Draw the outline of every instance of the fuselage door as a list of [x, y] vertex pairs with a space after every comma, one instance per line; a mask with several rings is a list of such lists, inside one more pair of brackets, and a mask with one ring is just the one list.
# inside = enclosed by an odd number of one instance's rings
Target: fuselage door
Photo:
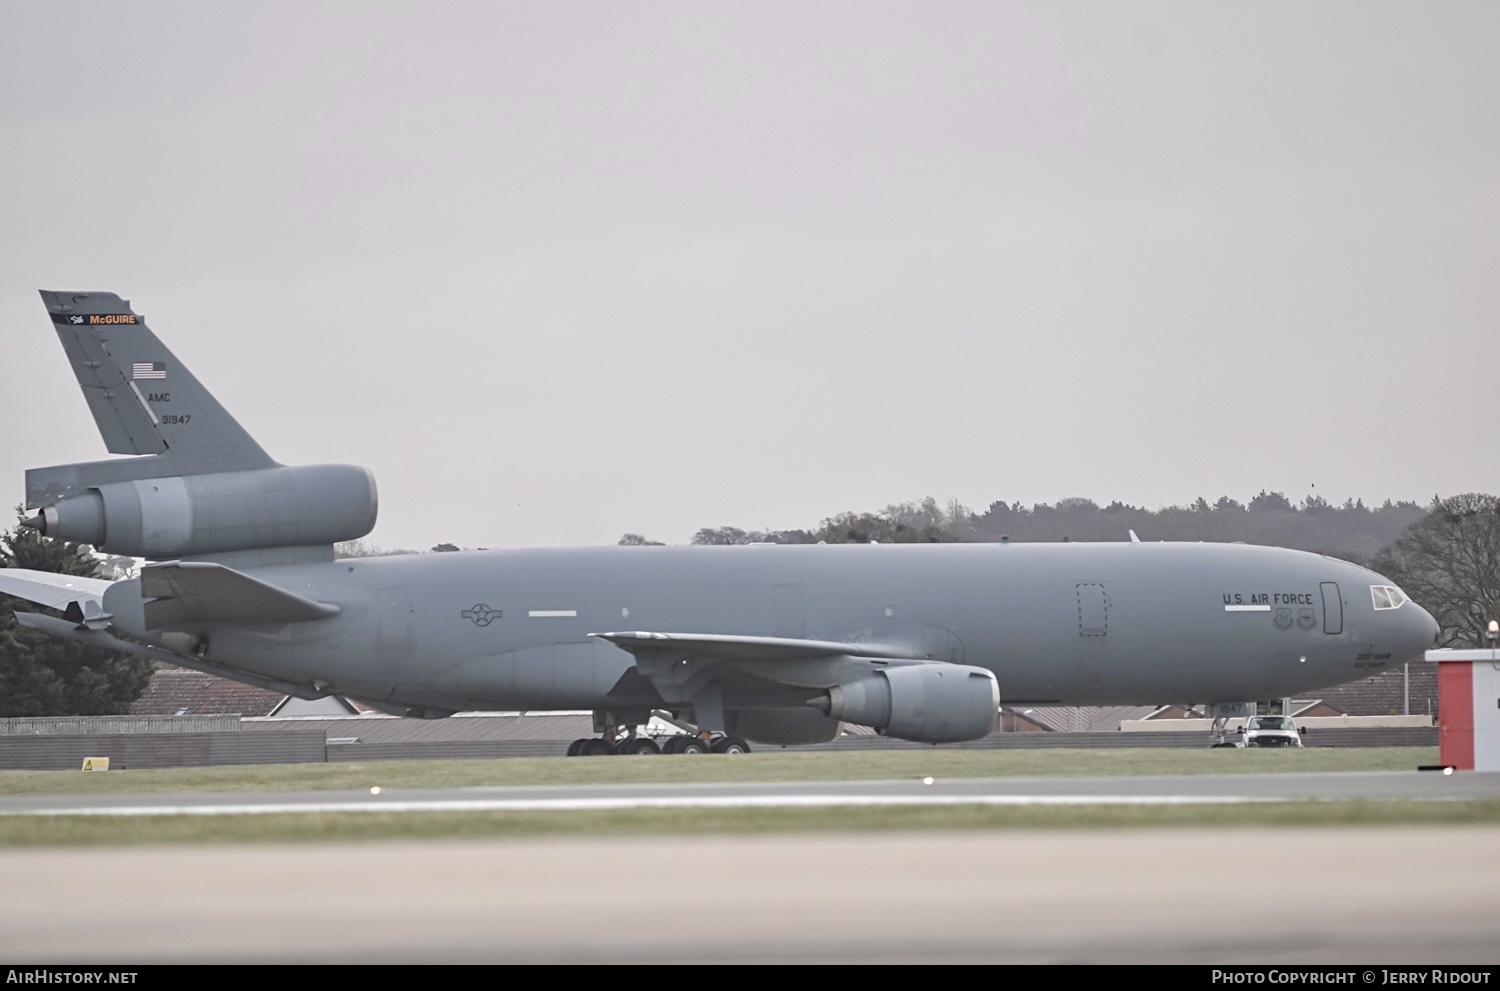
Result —
[[1324, 634], [1337, 635], [1343, 632], [1343, 616], [1341, 595], [1337, 583], [1331, 582], [1322, 582], [1321, 587], [1324, 617]]
[[1079, 634], [1084, 637], [1102, 637], [1108, 634], [1108, 601], [1104, 584], [1097, 582], [1081, 582], [1076, 584], [1078, 614]]

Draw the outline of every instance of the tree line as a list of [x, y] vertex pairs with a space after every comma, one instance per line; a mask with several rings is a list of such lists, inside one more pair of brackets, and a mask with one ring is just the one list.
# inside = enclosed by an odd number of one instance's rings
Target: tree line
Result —
[[[1245, 504], [1224, 495], [1212, 504], [1200, 497], [1193, 505], [1150, 509], [1114, 501], [1102, 506], [1088, 498], [1067, 498], [1053, 504], [994, 501], [981, 513], [953, 500], [941, 505], [935, 498], [894, 504], [873, 512], [845, 511], [826, 518], [810, 529], [748, 530], [731, 526], [700, 528], [691, 539], [692, 544], [894, 542], [1123, 541], [1133, 529], [1142, 540], [1244, 542], [1303, 549], [1363, 561], [1391, 543], [1410, 525], [1427, 516], [1428, 508], [1411, 501], [1391, 502], [1372, 508], [1353, 498], [1338, 506], [1312, 494], [1296, 505], [1282, 493], [1263, 491]], [[634, 533], [623, 535], [620, 544], [636, 545], [658, 543]]]
[[[845, 511], [823, 519], [814, 529], [750, 530], [729, 526], [699, 528], [690, 541], [696, 545], [767, 543], [898, 543], [1028, 541], [1119, 541], [1134, 531], [1141, 540], [1240, 542], [1286, 547], [1326, 554], [1369, 567], [1399, 584], [1413, 600], [1433, 614], [1441, 628], [1437, 646], [1485, 646], [1488, 621], [1500, 617], [1500, 498], [1480, 492], [1434, 499], [1428, 506], [1388, 500], [1373, 509], [1354, 498], [1336, 506], [1313, 494], [1295, 504], [1282, 493], [1262, 491], [1246, 504], [1227, 497], [1152, 510], [1115, 501], [1103, 506], [1088, 498], [1066, 498], [1053, 505], [994, 502], [981, 514], [954, 500], [941, 505], [935, 498], [892, 504], [877, 512]], [[661, 544], [630, 532], [618, 542], [624, 545]]]

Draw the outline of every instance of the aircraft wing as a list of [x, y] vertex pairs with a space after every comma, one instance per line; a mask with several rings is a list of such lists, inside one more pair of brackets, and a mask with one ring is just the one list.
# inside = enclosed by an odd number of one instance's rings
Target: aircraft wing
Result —
[[96, 605], [101, 602], [105, 589], [113, 583], [108, 580], [24, 569], [0, 569], [0, 592], [54, 609], [62, 610], [74, 601], [91, 601]]
[[141, 588], [147, 629], [159, 629], [196, 621], [235, 623], [294, 623], [326, 618], [339, 614], [341, 607], [312, 600], [217, 563], [194, 561], [174, 561], [145, 566], [141, 571]]
[[609, 642], [634, 654], [649, 652], [743, 661], [763, 660], [794, 661], [845, 655], [860, 657], [903, 659], [917, 659], [920, 655], [904, 646], [883, 643], [824, 641], [796, 638], [637, 631], [596, 633], [589, 635]]

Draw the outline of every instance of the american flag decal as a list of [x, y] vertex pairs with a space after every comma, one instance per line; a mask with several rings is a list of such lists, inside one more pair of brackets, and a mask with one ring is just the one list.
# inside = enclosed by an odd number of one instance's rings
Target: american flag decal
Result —
[[132, 365], [132, 379], [136, 380], [151, 379], [166, 379], [166, 366], [164, 362], [137, 362]]

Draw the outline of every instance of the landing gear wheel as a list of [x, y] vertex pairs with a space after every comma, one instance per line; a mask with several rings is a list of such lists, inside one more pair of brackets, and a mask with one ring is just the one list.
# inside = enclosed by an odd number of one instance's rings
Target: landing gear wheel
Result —
[[634, 738], [626, 742], [620, 749], [619, 752], [630, 755], [656, 755], [661, 752], [656, 743], [650, 739], [644, 738]]
[[667, 738], [661, 747], [661, 752], [667, 754], [680, 754], [684, 753], [699, 754], [709, 753], [709, 744], [701, 739], [696, 737], [685, 735], [678, 735]]
[[616, 754], [615, 745], [608, 741], [598, 738], [585, 740], [579, 752], [580, 756], [604, 756]]
[[748, 744], [742, 739], [726, 736], [715, 740], [712, 745], [712, 752], [720, 754], [746, 754], [750, 752]]
[[567, 748], [566, 755], [570, 757], [580, 755], [583, 751], [584, 747], [590, 742], [587, 738], [581, 738], [571, 742]]

